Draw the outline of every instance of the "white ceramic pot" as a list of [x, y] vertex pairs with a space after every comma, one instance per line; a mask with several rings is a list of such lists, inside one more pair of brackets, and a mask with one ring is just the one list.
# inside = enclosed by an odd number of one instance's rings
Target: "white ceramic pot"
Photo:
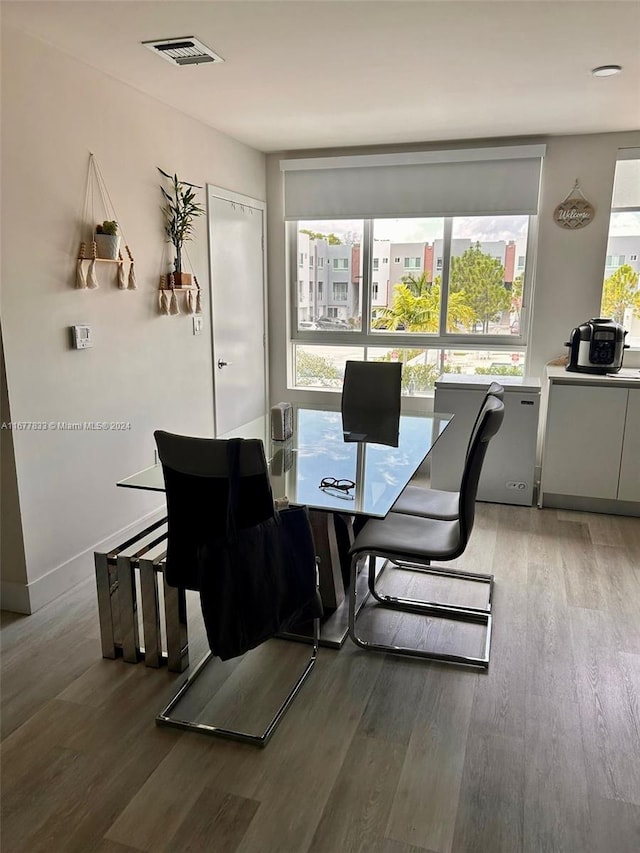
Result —
[[121, 238], [120, 235], [95, 234], [94, 238], [96, 243], [96, 249], [97, 257], [101, 259], [114, 260], [118, 259]]

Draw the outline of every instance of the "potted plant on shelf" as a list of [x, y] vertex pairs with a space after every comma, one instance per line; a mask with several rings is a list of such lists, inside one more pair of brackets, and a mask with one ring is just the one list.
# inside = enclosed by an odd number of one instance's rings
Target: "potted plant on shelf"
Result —
[[163, 209], [166, 223], [165, 228], [168, 240], [173, 244], [175, 252], [174, 270], [172, 274], [174, 287], [178, 288], [190, 286], [192, 282], [192, 275], [182, 271], [182, 247], [185, 242], [192, 239], [194, 220], [205, 212], [196, 199], [194, 190], [202, 187], [179, 180], [176, 174], [170, 175], [158, 167], [158, 171], [171, 182], [171, 192], [160, 186], [165, 202]]
[[121, 238], [118, 234], [118, 223], [114, 220], [105, 220], [103, 223], [96, 226], [96, 231], [94, 238], [96, 245], [96, 254], [97, 258], [105, 260], [118, 260], [119, 256], [120, 242]]

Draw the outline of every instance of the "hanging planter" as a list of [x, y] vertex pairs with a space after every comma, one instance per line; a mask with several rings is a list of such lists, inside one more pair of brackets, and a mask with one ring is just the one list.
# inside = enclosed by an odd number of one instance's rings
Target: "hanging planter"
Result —
[[118, 223], [114, 220], [105, 220], [101, 225], [97, 225], [94, 239], [96, 243], [97, 258], [107, 260], [118, 260], [121, 239], [117, 232], [118, 230]]
[[[119, 228], [114, 208], [103, 177], [93, 153], [90, 152], [84, 207], [82, 216], [83, 232], [86, 223], [89, 235], [88, 241], [81, 238], [76, 267], [76, 289], [95, 289], [99, 287], [96, 271], [96, 262], [116, 263], [116, 281], [118, 289], [136, 290], [137, 287], [133, 256], [125, 240], [125, 250], [129, 263], [128, 275], [125, 271], [125, 260], [120, 249], [121, 238], [118, 232]], [[105, 215], [110, 218], [95, 226], [93, 203], [95, 189], [100, 197]]]
[[183, 251], [184, 243], [192, 239], [194, 220], [205, 212], [196, 199], [194, 190], [202, 187], [179, 180], [176, 173], [172, 176], [158, 168], [159, 172], [171, 182], [170, 192], [161, 186], [161, 190], [165, 203], [162, 209], [165, 216], [165, 228], [167, 239], [173, 246], [175, 254], [174, 267], [170, 274], [172, 278], [173, 288], [180, 289], [193, 286], [193, 278], [192, 274], [183, 270]]

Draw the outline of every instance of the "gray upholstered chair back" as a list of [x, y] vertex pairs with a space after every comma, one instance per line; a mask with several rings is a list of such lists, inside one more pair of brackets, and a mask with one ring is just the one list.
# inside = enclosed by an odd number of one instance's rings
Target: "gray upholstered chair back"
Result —
[[459, 514], [460, 530], [460, 554], [466, 546], [474, 524], [476, 499], [479, 481], [489, 442], [499, 430], [504, 417], [504, 403], [494, 395], [488, 395], [479, 415], [476, 431], [472, 438], [463, 473], [460, 492]]

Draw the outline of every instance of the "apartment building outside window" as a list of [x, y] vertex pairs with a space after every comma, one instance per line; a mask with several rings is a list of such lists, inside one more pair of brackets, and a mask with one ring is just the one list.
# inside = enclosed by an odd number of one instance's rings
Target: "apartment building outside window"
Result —
[[419, 257], [405, 257], [403, 260], [403, 266], [405, 270], [419, 270], [421, 265]]

